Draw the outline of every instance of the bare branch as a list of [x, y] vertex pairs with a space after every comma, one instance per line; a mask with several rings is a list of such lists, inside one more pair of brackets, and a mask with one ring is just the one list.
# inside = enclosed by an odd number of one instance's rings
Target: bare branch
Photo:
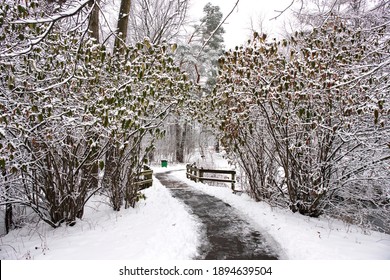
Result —
[[283, 14], [289, 9], [291, 8], [291, 7], [295, 2], [295, 0], [291, 0], [293, 1], [289, 4], [288, 8], [287, 6], [284, 10], [278, 11], [280, 10], [275, 10], [275, 12], [279, 13], [278, 15], [270, 19], [271, 20], [275, 20], [281, 16]]
[[14, 21], [11, 23], [18, 24], [45, 23], [55, 22], [64, 18], [74, 16], [90, 2], [90, 0], [85, 0], [82, 2], [80, 2], [80, 5], [76, 7], [65, 12], [58, 13], [57, 15], [44, 18], [40, 19], [25, 19]]

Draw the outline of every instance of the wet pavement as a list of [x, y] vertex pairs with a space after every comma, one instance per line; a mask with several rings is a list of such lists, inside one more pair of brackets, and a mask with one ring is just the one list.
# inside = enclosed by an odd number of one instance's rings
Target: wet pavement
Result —
[[188, 186], [186, 183], [181, 181], [170, 175], [170, 172], [154, 174], [158, 180], [169, 189], [174, 197], [184, 202], [189, 208], [192, 213], [201, 221], [204, 238], [199, 250], [200, 255], [198, 259], [215, 260], [274, 260], [279, 259], [272, 241], [266, 238], [238, 214], [236, 209], [219, 199]]

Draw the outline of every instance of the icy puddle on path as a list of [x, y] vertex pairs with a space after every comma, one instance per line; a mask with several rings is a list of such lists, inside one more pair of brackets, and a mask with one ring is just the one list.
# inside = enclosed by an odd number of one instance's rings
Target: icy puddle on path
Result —
[[278, 255], [271, 245], [273, 243], [266, 239], [260, 232], [255, 229], [237, 213], [237, 210], [221, 200], [190, 187], [186, 183], [179, 180], [170, 175], [169, 172], [155, 174], [158, 180], [169, 189], [174, 197], [182, 201], [190, 208], [191, 212], [199, 218], [203, 225], [205, 234], [205, 239], [199, 249], [200, 253], [199, 259], [214, 260], [275, 260], [279, 258]]

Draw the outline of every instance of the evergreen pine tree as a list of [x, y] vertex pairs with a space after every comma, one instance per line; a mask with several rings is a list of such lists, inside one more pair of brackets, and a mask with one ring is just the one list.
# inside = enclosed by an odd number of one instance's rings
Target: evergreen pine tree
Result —
[[223, 34], [226, 32], [222, 26], [218, 28], [218, 26], [222, 20], [223, 15], [221, 11], [219, 6], [214, 6], [210, 3], [207, 3], [203, 10], [205, 15], [201, 20], [201, 24], [198, 28], [200, 33], [202, 46], [206, 44], [201, 54], [199, 59], [201, 66], [201, 71], [206, 79], [206, 85], [205, 90], [208, 92], [212, 90], [216, 83], [217, 70], [218, 64], [217, 62], [220, 55], [222, 55], [224, 47], [223, 42], [224, 44]]

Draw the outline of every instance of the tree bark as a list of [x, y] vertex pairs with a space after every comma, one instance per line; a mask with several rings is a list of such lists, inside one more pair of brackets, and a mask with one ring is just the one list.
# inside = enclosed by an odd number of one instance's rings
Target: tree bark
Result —
[[6, 233], [8, 234], [11, 229], [13, 229], [14, 225], [13, 220], [13, 210], [12, 205], [11, 203], [7, 203], [6, 206], [5, 217], [5, 221]]
[[176, 137], [176, 161], [179, 163], [184, 163], [184, 151], [185, 143], [187, 132], [187, 126], [188, 125], [184, 124], [184, 128], [181, 127], [180, 124], [176, 123], [175, 125]]
[[99, 26], [99, 7], [100, 6], [96, 5], [100, 3], [100, 0], [91, 0], [90, 2], [90, 6], [93, 6], [93, 9], [91, 13], [89, 24], [89, 29], [91, 33], [91, 37], [95, 39], [97, 42], [98, 43], [100, 42], [100, 38], [99, 31], [100, 31]]
[[131, 4], [131, 0], [122, 0], [121, 2], [120, 9], [117, 26], [116, 36], [114, 46], [114, 52], [119, 51], [121, 51], [121, 47], [125, 44], [127, 39], [128, 29], [129, 16]]
[[[5, 225], [6, 233], [7, 235], [12, 228], [13, 230], [14, 225], [13, 220], [13, 211], [12, 204], [7, 202], [9, 201], [8, 196], [10, 188], [9, 184], [6, 183], [5, 189], [7, 197], [6, 199], [7, 203], [6, 202], [5, 219]], [[5, 178], [5, 182], [7, 182], [6, 173], [6, 172], [7, 171], [3, 170], [2, 174]]]

